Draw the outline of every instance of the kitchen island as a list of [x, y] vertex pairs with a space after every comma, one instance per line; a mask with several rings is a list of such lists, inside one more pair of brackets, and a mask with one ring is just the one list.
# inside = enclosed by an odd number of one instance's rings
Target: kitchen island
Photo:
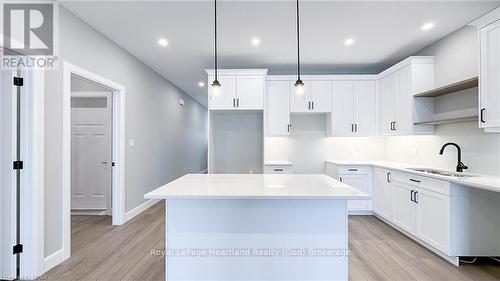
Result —
[[165, 258], [165, 280], [343, 280], [347, 280], [348, 250], [347, 231], [348, 233], [347, 200], [369, 200], [369, 195], [325, 175], [269, 174], [238, 175], [216, 174], [189, 174], [171, 182], [145, 195], [146, 199], [164, 199], [166, 205]]

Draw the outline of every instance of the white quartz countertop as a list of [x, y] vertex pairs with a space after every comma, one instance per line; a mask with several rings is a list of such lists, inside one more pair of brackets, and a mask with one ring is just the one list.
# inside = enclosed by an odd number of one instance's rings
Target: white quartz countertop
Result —
[[314, 174], [207, 174], [188, 174], [150, 192], [145, 195], [145, 199], [155, 199], [180, 198], [201, 199], [205, 198], [210, 199], [327, 199], [350, 200], [363, 200], [370, 199], [370, 195], [347, 185], [326, 175]]
[[404, 163], [388, 161], [354, 161], [332, 160], [328, 160], [325, 162], [343, 166], [354, 165], [379, 167], [412, 174], [443, 180], [455, 183], [462, 185], [496, 192], [500, 192], [500, 177], [476, 174], [462, 173], [467, 175], [471, 175], [471, 177], [452, 177], [415, 171], [407, 168], [433, 168], [439, 170], [443, 170], [431, 166], [425, 165], [408, 164]]

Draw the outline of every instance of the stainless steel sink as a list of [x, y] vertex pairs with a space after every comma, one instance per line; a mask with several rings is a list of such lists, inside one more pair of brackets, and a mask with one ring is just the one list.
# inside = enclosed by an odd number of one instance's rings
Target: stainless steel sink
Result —
[[477, 175], [476, 175], [457, 173], [446, 171], [428, 168], [407, 168], [407, 169], [419, 172], [438, 175], [444, 176], [461, 178], [470, 177], [477, 177]]

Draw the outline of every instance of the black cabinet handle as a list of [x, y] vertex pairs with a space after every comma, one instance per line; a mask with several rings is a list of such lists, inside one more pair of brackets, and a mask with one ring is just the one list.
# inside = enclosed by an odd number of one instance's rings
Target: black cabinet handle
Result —
[[358, 171], [358, 169], [353, 168], [349, 168], [351, 169], [348, 169], [348, 171]]
[[351, 132], [354, 132], [354, 124], [351, 124]]
[[283, 172], [283, 169], [281, 168], [275, 168], [274, 171], [279, 172]]
[[233, 100], [233, 107], [236, 107], [236, 102], [234, 97]]
[[394, 121], [393, 123], [393, 127], [394, 131], [398, 130], [396, 129], [396, 125], [397, 121]]
[[289, 124], [288, 123], [287, 128], [288, 134], [290, 131], [290, 129], [291, 125]]
[[355, 125], [355, 132], [359, 131], [358, 130], [358, 127], [357, 129], [358, 125], [356, 123]]
[[388, 174], [387, 172], [387, 182], [389, 182], [390, 184], [391, 180], [390, 178], [391, 174], [390, 171]]
[[414, 202], [418, 204], [419, 203], [418, 200], [418, 191], [415, 191], [414, 194]]
[[312, 110], [314, 110], [314, 100], [312, 103]]
[[237, 98], [237, 106], [239, 109], [239, 98]]
[[482, 108], [480, 111], [480, 121], [481, 123], [485, 123], [484, 117], [484, 113], [486, 109], [487, 108]]
[[415, 191], [413, 190], [411, 190], [410, 199], [412, 202], [415, 202], [413, 198], [414, 194]]
[[343, 181], [342, 177], [339, 177], [339, 181], [342, 182], [343, 182]]
[[393, 124], [394, 122], [389, 123], [391, 124], [390, 127], [391, 131], [395, 130], [394, 129]]
[[418, 183], [422, 183], [421, 182], [420, 180], [410, 179], [410, 181]]

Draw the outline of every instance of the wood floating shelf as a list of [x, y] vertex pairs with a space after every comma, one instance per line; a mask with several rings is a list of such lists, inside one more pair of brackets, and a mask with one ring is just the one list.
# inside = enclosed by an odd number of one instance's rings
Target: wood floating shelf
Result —
[[414, 97], [436, 97], [452, 93], [471, 88], [477, 87], [478, 85], [478, 77], [475, 77], [467, 79], [447, 85], [416, 94], [415, 93]]
[[417, 122], [413, 124], [415, 125], [435, 125], [444, 124], [457, 123], [474, 121], [478, 121], [478, 115], [472, 115], [474, 116], [469, 116], [452, 118], [442, 119], [438, 119], [429, 121]]

